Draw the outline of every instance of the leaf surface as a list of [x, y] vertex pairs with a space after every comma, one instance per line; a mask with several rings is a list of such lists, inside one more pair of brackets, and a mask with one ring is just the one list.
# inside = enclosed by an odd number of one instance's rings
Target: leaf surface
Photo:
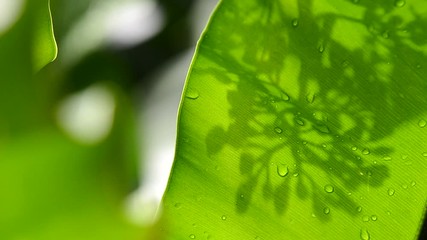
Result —
[[427, 3], [423, 1], [346, 1], [342, 0], [302, 1], [290, 0], [272, 1], [250, 0], [245, 1], [229, 0], [220, 3], [199, 42], [188, 77], [180, 108], [176, 156], [164, 202], [165, 213], [170, 223], [164, 230], [170, 239], [412, 239], [417, 237], [423, 219], [427, 192], [426, 181], [427, 165], [427, 40]]

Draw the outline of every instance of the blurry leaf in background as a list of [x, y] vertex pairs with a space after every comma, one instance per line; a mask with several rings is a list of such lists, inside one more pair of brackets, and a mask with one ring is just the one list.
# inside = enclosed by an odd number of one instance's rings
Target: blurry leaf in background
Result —
[[427, 192], [426, 130], [427, 107], [427, 67], [426, 22], [427, 4], [424, 0], [404, 1], [349, 1], [345, 0], [315, 1], [282, 0], [278, 1], [230, 0], [221, 1], [201, 39], [189, 73], [180, 109], [176, 155], [168, 187], [164, 197], [164, 209], [169, 224], [161, 229], [171, 239], [364, 239], [413, 239], [418, 236], [424, 215]]
[[[113, 239], [143, 239], [144, 230], [129, 223], [124, 214], [124, 205], [127, 195], [136, 188], [138, 183], [137, 166], [138, 157], [134, 107], [128, 94], [117, 84], [118, 80], [107, 78], [108, 74], [103, 74], [102, 84], [95, 88], [108, 95], [91, 95], [98, 99], [85, 103], [90, 105], [99, 100], [106, 99], [115, 106], [104, 112], [109, 121], [103, 128], [96, 141], [84, 142], [77, 138], [71, 138], [56, 126], [63, 126], [55, 120], [55, 113], [60, 101], [66, 97], [60, 81], [66, 78], [46, 66], [34, 76], [34, 69], [40, 69], [54, 58], [56, 51], [47, 1], [25, 1], [23, 5], [22, 13], [12, 25], [4, 28], [0, 36], [0, 210], [0, 238], [9, 240], [26, 239]], [[94, 114], [102, 118], [95, 110], [103, 106], [95, 104], [91, 110], [85, 110], [89, 114]], [[103, 65], [97, 67], [114, 71], [117, 65]], [[112, 76], [112, 78], [122, 77], [124, 81], [126, 76]], [[98, 77], [86, 72], [94, 78]], [[80, 117], [73, 121], [81, 121]], [[70, 116], [69, 112], [63, 116]]]

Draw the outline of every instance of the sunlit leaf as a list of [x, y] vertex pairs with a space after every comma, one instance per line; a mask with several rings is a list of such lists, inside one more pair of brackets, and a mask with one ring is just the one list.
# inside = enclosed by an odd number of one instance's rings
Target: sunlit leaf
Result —
[[424, 0], [404, 1], [357, 1], [337, 0], [306, 1], [288, 0], [272, 1], [250, 0], [246, 1], [228, 0], [220, 3], [200, 41], [189, 74], [180, 109], [176, 157], [164, 202], [165, 213], [170, 224], [161, 228], [172, 239], [415, 239], [424, 215], [427, 192], [427, 126], [427, 28], [427, 4]]

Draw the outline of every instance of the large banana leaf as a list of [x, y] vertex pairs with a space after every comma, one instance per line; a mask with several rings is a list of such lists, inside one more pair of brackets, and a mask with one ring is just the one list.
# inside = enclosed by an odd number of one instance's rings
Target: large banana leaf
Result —
[[358, 0], [305, 0], [225, 0], [220, 3], [200, 41], [189, 74], [180, 109], [176, 157], [163, 204], [169, 225], [161, 228], [169, 239], [412, 239], [417, 237], [423, 219], [427, 192], [427, 27], [427, 2], [423, 0], [380, 0], [376, 1]]

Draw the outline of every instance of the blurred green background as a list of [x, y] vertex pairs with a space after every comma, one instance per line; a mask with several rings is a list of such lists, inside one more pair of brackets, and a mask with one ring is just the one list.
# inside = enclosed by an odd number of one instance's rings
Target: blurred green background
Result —
[[[150, 226], [165, 184], [173, 155], [176, 110], [184, 78], [195, 43], [216, 1], [172, 0], [50, 0], [55, 36], [59, 51], [57, 59], [43, 68], [55, 55], [49, 37], [49, 20], [48, 1], [0, 0], [0, 99], [0, 239], [160, 239], [158, 233], [150, 231]], [[164, 160], [156, 160], [154, 156], [163, 154], [162, 150], [167, 149], [168, 153]], [[156, 119], [167, 126], [159, 126], [154, 123]], [[159, 107], [156, 103], [159, 97], [164, 100]], [[163, 145], [162, 138], [167, 146], [155, 147], [151, 144]], [[151, 175], [156, 179], [150, 180], [144, 175]], [[160, 169], [163, 173], [152, 172]]]

